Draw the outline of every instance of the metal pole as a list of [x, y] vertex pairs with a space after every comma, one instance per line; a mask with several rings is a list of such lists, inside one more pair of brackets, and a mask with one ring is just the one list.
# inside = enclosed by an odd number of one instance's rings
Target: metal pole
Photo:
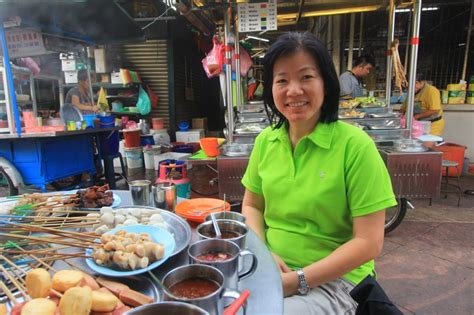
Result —
[[390, 0], [388, 14], [389, 12], [389, 21], [387, 37], [387, 51], [386, 56], [387, 54], [386, 73], [386, 84], [385, 95], [388, 106], [390, 106], [391, 91], [392, 77], [392, 69], [393, 59], [392, 54], [391, 45], [394, 39], [395, 17], [395, 4], [394, 0]]
[[89, 82], [89, 91], [90, 95], [91, 105], [94, 106], [94, 95], [92, 87], [91, 74], [90, 68], [91, 69], [89, 56], [87, 47], [83, 45], [84, 49], [86, 58], [86, 64], [87, 74]]
[[234, 56], [235, 60], [236, 90], [236, 99], [237, 103], [236, 105], [239, 112], [242, 108], [241, 109], [242, 103], [241, 96], [242, 90], [241, 79], [240, 68], [241, 70], [240, 59], [240, 51], [239, 38], [238, 23], [236, 19], [234, 24], [235, 38], [235, 52]]
[[415, 0], [413, 11], [413, 34], [410, 45], [412, 45], [410, 57], [410, 65], [408, 83], [409, 81], [407, 100], [406, 121], [409, 132], [409, 136], [411, 139], [411, 133], [413, 118], [414, 101], [415, 87], [415, 83], [417, 63], [417, 58], [419, 39], [419, 32], [421, 16], [421, 12], [422, 0]]
[[361, 12], [360, 17], [359, 38], [359, 45], [358, 56], [361, 56], [362, 54], [362, 48], [363, 30], [363, 26], [364, 14], [365, 13]]
[[224, 27], [225, 49], [225, 67], [226, 89], [226, 96], [227, 102], [226, 102], [228, 122], [228, 130], [227, 140], [230, 144], [233, 142], [234, 124], [233, 105], [232, 88], [232, 77], [231, 56], [231, 52], [229, 40], [230, 31], [230, 27], [231, 7], [229, 6], [224, 12]]
[[36, 94], [35, 83], [34, 79], [33, 74], [30, 74], [29, 80], [30, 82], [30, 92], [32, 100], [32, 104], [34, 115], [37, 116], [38, 112]]
[[471, 0], [471, 8], [470, 15], [468, 32], [466, 42], [466, 48], [464, 58], [463, 69], [461, 78], [464, 80], [466, 80], [467, 63], [469, 54], [469, 50], [471, 33], [473, 25], [472, 25], [474, 10], [474, 0]]
[[412, 25], [412, 18], [411, 20], [412, 15], [410, 13], [408, 16], [408, 27], [406, 45], [405, 54], [404, 67], [406, 72], [408, 68], [408, 60], [410, 44], [410, 40], [412, 31], [411, 27]]
[[10, 63], [10, 61], [7, 42], [3, 25], [3, 19], [0, 18], [0, 38], [3, 54], [3, 60], [5, 73], [3, 78], [6, 78], [6, 87], [7, 89], [10, 102], [6, 104], [7, 108], [9, 106], [13, 113], [14, 122], [13, 121], [9, 121], [10, 132], [14, 131], [12, 124], [14, 123], [16, 128], [17, 133], [20, 138], [21, 136], [21, 124], [19, 114], [18, 106], [13, 81], [13, 75]]
[[350, 26], [349, 43], [348, 54], [347, 69], [352, 69], [353, 52], [354, 44], [354, 38], [355, 18], [355, 14], [353, 13], [351, 13], [350, 18]]

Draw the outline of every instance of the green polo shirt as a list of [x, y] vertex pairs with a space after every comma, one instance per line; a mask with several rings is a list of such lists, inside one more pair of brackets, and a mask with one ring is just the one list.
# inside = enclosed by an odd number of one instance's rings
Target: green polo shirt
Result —
[[[286, 126], [276, 130], [267, 127], [257, 138], [242, 183], [249, 190], [264, 197], [265, 201], [264, 217], [266, 225], [266, 239], [269, 249], [281, 257], [291, 268], [304, 267], [327, 256], [340, 246], [352, 238], [352, 217], [367, 215], [396, 205], [389, 175], [372, 139], [363, 131], [349, 124], [339, 121], [330, 124], [318, 123], [314, 131], [300, 140], [293, 152]], [[357, 284], [367, 275], [374, 273], [374, 262], [370, 261], [346, 274], [344, 278]]]

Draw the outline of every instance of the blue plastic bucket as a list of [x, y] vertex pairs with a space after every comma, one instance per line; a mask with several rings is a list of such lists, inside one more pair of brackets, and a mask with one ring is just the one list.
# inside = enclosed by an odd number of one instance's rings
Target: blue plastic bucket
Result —
[[86, 123], [86, 128], [94, 128], [94, 119], [98, 118], [96, 114], [83, 114], [83, 118]]
[[115, 124], [115, 116], [113, 115], [109, 115], [103, 116], [99, 115], [100, 123], [101, 128], [109, 128], [114, 126]]

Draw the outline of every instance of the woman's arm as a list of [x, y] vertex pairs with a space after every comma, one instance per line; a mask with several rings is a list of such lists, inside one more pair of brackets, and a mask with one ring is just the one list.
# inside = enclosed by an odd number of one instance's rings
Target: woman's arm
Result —
[[[379, 211], [368, 215], [353, 218], [353, 238], [349, 241], [339, 247], [335, 251], [325, 258], [308, 266], [303, 269], [308, 284], [312, 288], [336, 279], [376, 257], [381, 253], [383, 247], [384, 237], [385, 211]], [[285, 296], [289, 296], [297, 293], [299, 283], [297, 275], [295, 271], [282, 274], [283, 287]]]
[[80, 102], [80, 98], [76, 95], [72, 95], [71, 100], [72, 105], [73, 105], [77, 108], [82, 111], [91, 111], [96, 112], [98, 111], [98, 107], [94, 105], [91, 106], [91, 104], [83, 103]]
[[257, 235], [265, 243], [265, 225], [263, 215], [263, 211], [265, 206], [265, 202], [263, 196], [252, 192], [247, 189], [246, 188], [242, 204], [242, 213], [246, 218], [246, 223]]

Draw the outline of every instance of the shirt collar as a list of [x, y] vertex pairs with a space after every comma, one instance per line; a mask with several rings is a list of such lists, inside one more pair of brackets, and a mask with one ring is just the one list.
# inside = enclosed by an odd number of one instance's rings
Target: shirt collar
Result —
[[[306, 137], [315, 144], [325, 149], [330, 149], [334, 132], [335, 126], [337, 122], [329, 123], [323, 123], [319, 122], [314, 130], [308, 135]], [[269, 141], [273, 141], [277, 140], [284, 141], [289, 141], [288, 134], [288, 130], [285, 123], [283, 126], [278, 129], [272, 130], [269, 136]]]

